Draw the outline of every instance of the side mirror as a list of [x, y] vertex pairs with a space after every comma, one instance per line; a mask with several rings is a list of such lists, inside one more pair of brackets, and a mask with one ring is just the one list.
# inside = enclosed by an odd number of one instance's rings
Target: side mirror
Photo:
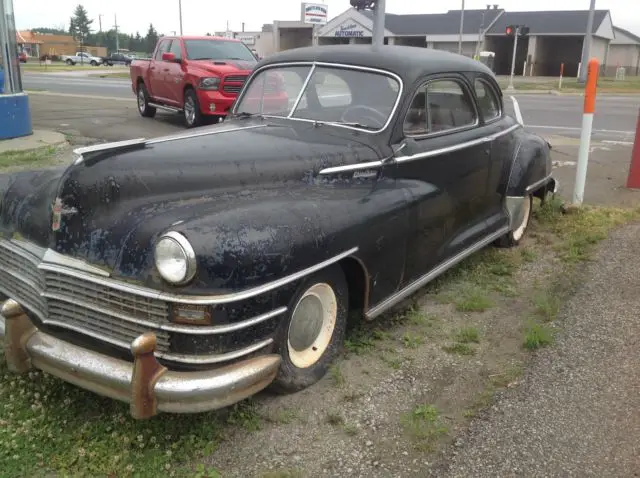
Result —
[[168, 62], [174, 62], [176, 61], [176, 57], [174, 53], [166, 52], [165, 51], [162, 55], [162, 60]]

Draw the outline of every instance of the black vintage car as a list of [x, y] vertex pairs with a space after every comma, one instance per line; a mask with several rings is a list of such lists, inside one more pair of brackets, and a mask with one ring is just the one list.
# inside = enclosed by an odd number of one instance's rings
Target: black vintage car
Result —
[[492, 73], [479, 62], [450, 53], [413, 47], [347, 45], [289, 50], [262, 61], [247, 80], [228, 122], [172, 136], [84, 147], [70, 166], [55, 170], [24, 172], [3, 178], [0, 214], [0, 291], [11, 298], [3, 304], [0, 334], [5, 336], [5, 355], [12, 370], [23, 372], [34, 366], [99, 394], [130, 402], [132, 415], [141, 418], [164, 412], [196, 412], [226, 406], [269, 386], [286, 393], [306, 388], [321, 378], [341, 349], [348, 317], [375, 318], [466, 257], [488, 245], [516, 246], [529, 224], [533, 197], [542, 198], [555, 191], [548, 144], [505, 113], [501, 91]]

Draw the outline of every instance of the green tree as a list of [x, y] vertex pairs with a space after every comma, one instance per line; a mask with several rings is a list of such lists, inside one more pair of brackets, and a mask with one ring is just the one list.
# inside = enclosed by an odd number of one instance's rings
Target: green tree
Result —
[[145, 46], [146, 44], [145, 51], [147, 53], [151, 53], [153, 52], [158, 41], [159, 36], [157, 31], [152, 24], [150, 24], [145, 40]]
[[75, 7], [73, 16], [70, 18], [69, 33], [75, 38], [85, 40], [91, 33], [93, 20], [89, 20], [87, 10], [80, 4]]

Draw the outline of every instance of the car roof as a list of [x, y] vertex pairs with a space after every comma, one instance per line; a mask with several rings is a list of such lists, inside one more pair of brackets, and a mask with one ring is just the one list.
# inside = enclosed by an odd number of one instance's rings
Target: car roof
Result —
[[206, 40], [221, 41], [238, 42], [242, 42], [238, 39], [216, 36], [190, 36], [185, 35], [181, 36], [164, 36], [159, 39], [171, 39], [194, 40]]
[[491, 70], [480, 62], [464, 56], [445, 51], [419, 47], [385, 45], [381, 47], [369, 45], [333, 45], [327, 46], [306, 47], [288, 50], [274, 54], [262, 61], [260, 66], [285, 62], [320, 62], [353, 65], [390, 71], [397, 74], [407, 83], [411, 83], [422, 76], [439, 73], [450, 72], [476, 72], [494, 76]]

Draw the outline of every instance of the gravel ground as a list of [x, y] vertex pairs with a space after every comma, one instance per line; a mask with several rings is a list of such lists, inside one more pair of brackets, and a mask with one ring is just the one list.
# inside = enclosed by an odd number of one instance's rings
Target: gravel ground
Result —
[[528, 369], [521, 386], [505, 393], [487, 413], [473, 424], [466, 436], [461, 437], [448, 465], [431, 472], [436, 476], [467, 477], [471, 476], [588, 477], [640, 477], [640, 324], [638, 316], [640, 309], [640, 259], [638, 252], [639, 224], [617, 230], [603, 243], [598, 257], [582, 277], [588, 280], [566, 305], [559, 320], [563, 327], [555, 347], [540, 352]]

